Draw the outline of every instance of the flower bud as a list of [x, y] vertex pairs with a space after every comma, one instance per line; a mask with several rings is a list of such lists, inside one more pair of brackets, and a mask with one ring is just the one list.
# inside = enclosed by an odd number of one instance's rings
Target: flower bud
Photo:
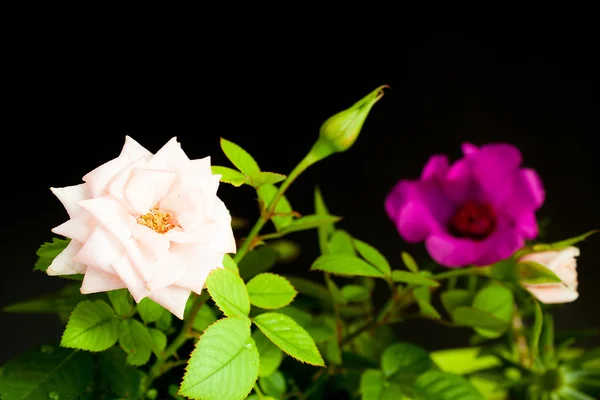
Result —
[[325, 139], [330, 145], [334, 152], [342, 152], [348, 150], [356, 140], [367, 117], [372, 107], [383, 95], [383, 88], [390, 88], [386, 85], [382, 85], [357, 102], [351, 107], [332, 116], [323, 123], [320, 129], [320, 138]]

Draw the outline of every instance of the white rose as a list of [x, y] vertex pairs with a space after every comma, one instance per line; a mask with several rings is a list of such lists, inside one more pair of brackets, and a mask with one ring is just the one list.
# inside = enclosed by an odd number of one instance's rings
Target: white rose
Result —
[[562, 282], [539, 284], [524, 284], [524, 287], [540, 301], [547, 304], [572, 302], [578, 298], [578, 286], [576, 265], [576, 258], [580, 253], [579, 249], [575, 247], [569, 247], [559, 251], [549, 251], [526, 254], [519, 261], [533, 261], [543, 265], [554, 273], [560, 278]]
[[70, 219], [52, 231], [71, 239], [66, 249], [56, 257], [47, 270], [48, 275], [85, 274], [81, 289], [84, 294], [127, 288], [137, 303], [147, 296], [182, 319], [186, 303], [191, 291], [199, 294], [210, 271], [221, 266], [224, 254], [236, 252], [229, 211], [216, 195], [220, 176], [211, 174], [210, 157], [191, 161], [183, 151], [179, 142], [174, 137], [154, 155], [128, 136], [119, 156], [95, 169], [83, 177], [84, 184], [51, 189], [65, 207]]

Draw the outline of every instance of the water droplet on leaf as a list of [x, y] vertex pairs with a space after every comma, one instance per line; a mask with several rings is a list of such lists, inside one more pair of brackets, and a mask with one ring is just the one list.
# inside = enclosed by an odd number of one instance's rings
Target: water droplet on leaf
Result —
[[49, 399], [52, 400], [60, 400], [60, 394], [57, 392], [49, 392], [48, 395]]
[[43, 345], [42, 347], [41, 345], [40, 351], [47, 354], [52, 354], [54, 352], [54, 348], [51, 346], [47, 345]]
[[248, 350], [251, 350], [253, 346], [252, 344], [248, 343], [243, 346]]

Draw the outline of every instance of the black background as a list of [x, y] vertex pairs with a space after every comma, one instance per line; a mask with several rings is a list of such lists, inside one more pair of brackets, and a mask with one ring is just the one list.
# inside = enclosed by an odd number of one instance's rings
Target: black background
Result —
[[[384, 196], [399, 178], [416, 178], [428, 157], [435, 152], [458, 158], [460, 143], [510, 142], [522, 150], [526, 165], [540, 171], [548, 195], [539, 217], [552, 217], [547, 240], [560, 240], [600, 226], [597, 189], [600, 175], [594, 138], [598, 133], [598, 44], [589, 10], [549, 10], [522, 6], [480, 10], [435, 9], [383, 11], [374, 21], [377, 26], [327, 16], [320, 20], [293, 22], [292, 13], [263, 22], [203, 16], [202, 21], [161, 20], [126, 19], [89, 26], [85, 18], [74, 24], [47, 23], [42, 30], [33, 23], [12, 41], [5, 62], [12, 72], [6, 76], [9, 125], [4, 129], [3, 172], [4, 205], [2, 229], [2, 277], [0, 283], [0, 306], [55, 290], [66, 281], [32, 271], [39, 245], [53, 236], [50, 229], [66, 220], [67, 214], [48, 188], [78, 184], [87, 172], [118, 155], [127, 134], [154, 152], [175, 135], [191, 159], [210, 155], [216, 165], [229, 165], [219, 149], [220, 135], [239, 144], [253, 154], [263, 169], [287, 174], [304, 155], [317, 137], [320, 124], [329, 116], [349, 106], [381, 84], [392, 86], [372, 111], [354, 148], [311, 167], [289, 190], [289, 199], [300, 213], [311, 213], [313, 185], [319, 184], [332, 213], [346, 217], [338, 226], [379, 248], [394, 265], [399, 265], [401, 249], [422, 257], [422, 246], [404, 244], [383, 212]], [[558, 328], [599, 328], [600, 237], [593, 237], [581, 244], [582, 254], [579, 260], [580, 298], [573, 304], [557, 307], [556, 316]], [[36, 344], [57, 342], [63, 328], [53, 315], [17, 315], [1, 313], [0, 364]], [[397, 325], [397, 334], [432, 349], [465, 344], [464, 331], [443, 328], [426, 321]], [[234, 215], [256, 219], [257, 209], [253, 189], [221, 186], [219, 193]], [[295, 235], [305, 249], [298, 262], [279, 271], [305, 273], [317, 253], [315, 232]]]

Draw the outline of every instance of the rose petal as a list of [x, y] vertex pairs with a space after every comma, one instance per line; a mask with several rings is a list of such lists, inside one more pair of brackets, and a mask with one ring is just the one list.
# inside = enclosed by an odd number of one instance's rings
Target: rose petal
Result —
[[521, 152], [514, 146], [507, 144], [491, 144], [482, 146], [478, 153], [470, 157], [472, 161], [472, 167], [473, 175], [484, 192], [489, 202], [494, 205], [501, 204], [504, 200], [511, 192], [515, 177], [522, 160]]
[[85, 243], [89, 237], [95, 225], [94, 221], [87, 216], [85, 212], [81, 212], [77, 217], [68, 220], [62, 224], [52, 229], [52, 232], [72, 239], [80, 243]]
[[209, 223], [210, 231], [212, 234], [210, 244], [211, 248], [219, 252], [226, 253], [236, 253], [236, 244], [235, 239], [231, 225], [231, 217], [229, 212], [224, 203], [219, 199], [215, 197], [215, 205], [213, 214], [214, 218], [212, 223]]
[[473, 176], [472, 168], [470, 159], [462, 159], [455, 162], [450, 168], [443, 183], [444, 192], [452, 201], [455, 205], [460, 205], [468, 200], [477, 201], [481, 201], [481, 193]]
[[113, 266], [114, 270], [125, 285], [137, 304], [138, 303], [149, 294], [149, 290], [145, 284], [143, 279], [133, 266], [127, 255], [123, 255]]
[[88, 266], [80, 290], [81, 294], [88, 294], [121, 289], [126, 287], [117, 275], [108, 273], [103, 270]]
[[174, 285], [172, 285], [163, 289], [152, 292], [148, 297], [172, 313], [182, 321], [184, 317], [185, 306], [191, 292], [187, 289]]
[[521, 178], [523, 182], [523, 187], [525, 192], [531, 200], [531, 203], [534, 209], [538, 209], [544, 202], [545, 197], [545, 193], [541, 179], [536, 171], [528, 168], [524, 168], [519, 171], [520, 178]]
[[470, 156], [476, 154], [479, 150], [479, 148], [477, 146], [467, 142], [466, 142], [461, 145], [461, 149], [464, 155], [466, 156]]
[[120, 156], [98, 167], [87, 174], [81, 179], [88, 184], [93, 197], [98, 197], [107, 194], [107, 187], [114, 177], [131, 163], [129, 156]]
[[72, 218], [78, 215], [82, 211], [81, 207], [77, 203], [80, 201], [91, 197], [91, 191], [86, 183], [81, 183], [83, 184], [59, 188], [49, 188], [64, 206], [69, 216]]
[[110, 196], [104, 196], [96, 198], [80, 201], [79, 205], [91, 214], [106, 230], [114, 235], [123, 243], [129, 240], [131, 233], [129, 226], [135, 223], [135, 218], [128, 214], [126, 210], [121, 203], [117, 201]]
[[167, 194], [172, 183], [176, 175], [175, 172], [147, 169], [136, 169], [132, 171], [131, 176], [124, 190], [124, 195], [129, 204], [134, 211], [141, 215], [145, 214], [151, 209], [157, 206], [160, 200]]
[[531, 293], [541, 302], [545, 304], [554, 304], [571, 302], [577, 299], [579, 295], [576, 290], [572, 290], [562, 284], [556, 283], [553, 284], [524, 285], [530, 293]]
[[98, 225], [92, 233], [76, 256], [76, 260], [89, 266], [92, 266], [96, 269], [100, 269], [107, 273], [112, 274], [116, 273], [113, 266], [123, 255], [125, 250], [122, 244], [110, 233]]
[[148, 227], [138, 224], [133, 224], [130, 228], [133, 235], [139, 242], [147, 252], [147, 253], [152, 255], [155, 261], [156, 261], [169, 256], [170, 241], [164, 235], [154, 231]]
[[423, 169], [421, 176], [421, 180], [436, 179], [443, 179], [448, 171], [449, 167], [448, 157], [444, 155], [432, 155]]
[[130, 137], [126, 136], [124, 145], [121, 151], [120, 156], [127, 157], [132, 161], [134, 161], [142, 158], [147, 159], [152, 156], [152, 153], [139, 144], [139, 143]]
[[182, 171], [189, 168], [190, 160], [182, 149], [181, 145], [174, 136], [151, 158], [148, 165], [152, 169], [161, 170]]
[[138, 169], [147, 168], [147, 161], [143, 158], [139, 158], [131, 163], [114, 177], [109, 184], [107, 188], [108, 193], [121, 202], [125, 200], [124, 193], [125, 188], [130, 179], [133, 170]]
[[433, 232], [441, 230], [439, 223], [430, 214], [429, 209], [420, 204], [412, 202], [408, 202], [401, 210], [395, 222], [398, 231], [404, 240], [410, 243], [414, 243], [422, 241]]
[[479, 259], [481, 249], [477, 242], [467, 239], [457, 238], [443, 232], [438, 232], [426, 238], [425, 243], [427, 249], [431, 257], [440, 265], [451, 268], [469, 266]]
[[197, 245], [190, 245], [174, 244], [172, 248], [172, 254], [177, 259], [186, 267], [186, 277], [176, 283], [180, 286], [189, 289], [195, 293], [200, 294], [204, 286], [208, 274], [214, 269], [223, 267], [222, 263], [224, 254], [216, 252], [211, 248], [207, 246]]
[[56, 256], [45, 272], [50, 276], [80, 274], [86, 272], [86, 266], [74, 260], [77, 254], [81, 249], [82, 245], [75, 241], [71, 240], [64, 250]]

